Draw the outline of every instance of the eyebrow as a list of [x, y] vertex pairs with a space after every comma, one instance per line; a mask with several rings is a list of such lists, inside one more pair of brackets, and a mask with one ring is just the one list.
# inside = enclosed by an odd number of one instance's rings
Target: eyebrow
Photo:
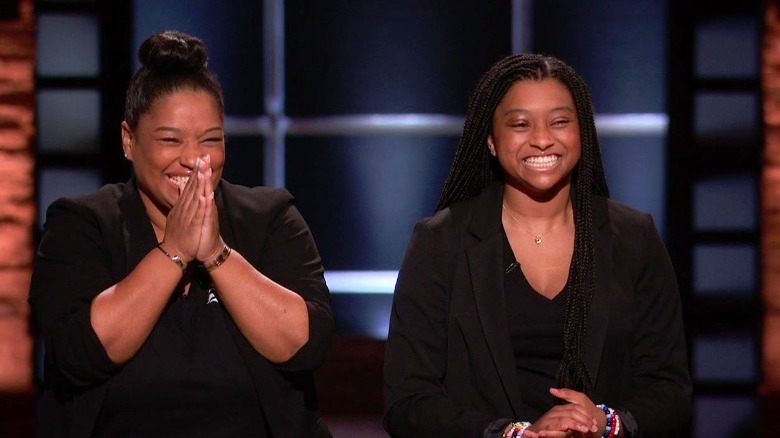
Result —
[[[561, 107], [556, 107], [551, 109], [549, 112], [562, 111], [566, 111], [574, 113], [575, 112], [573, 108], [569, 106], [559, 106]], [[504, 116], [514, 113], [518, 113], [527, 114], [529, 111], [525, 109], [519, 108], [517, 109], [511, 109], [507, 110], [504, 114]]]
[[[180, 129], [175, 127], [167, 126], [160, 126], [162, 127], [155, 128], [153, 132], [179, 132], [182, 130]], [[219, 126], [215, 126], [205, 130], [201, 135], [204, 135], [210, 133], [214, 131], [223, 131], [223, 128]]]

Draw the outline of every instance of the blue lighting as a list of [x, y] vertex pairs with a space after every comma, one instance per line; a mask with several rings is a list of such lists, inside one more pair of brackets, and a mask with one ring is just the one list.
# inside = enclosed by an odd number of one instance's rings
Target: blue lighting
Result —
[[363, 337], [380, 340], [384, 340], [387, 336], [394, 289], [398, 271], [332, 271], [326, 272], [325, 277], [332, 294], [332, 304], [338, 332], [343, 335]]
[[398, 271], [326, 271], [325, 278], [331, 293], [338, 294], [392, 294], [394, 290]]

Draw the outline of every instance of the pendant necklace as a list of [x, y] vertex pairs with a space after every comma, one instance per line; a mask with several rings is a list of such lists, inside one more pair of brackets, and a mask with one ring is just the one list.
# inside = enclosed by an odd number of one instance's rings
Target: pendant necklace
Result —
[[568, 217], [568, 207], [565, 211], [564, 217], [562, 222], [541, 233], [535, 233], [520, 225], [520, 221], [514, 216], [511, 209], [502, 201], [502, 207], [506, 210], [510, 217], [520, 229], [528, 234], [534, 238], [534, 243], [537, 245], [541, 245], [543, 236], [550, 233], [558, 228], [563, 225], [567, 223]]

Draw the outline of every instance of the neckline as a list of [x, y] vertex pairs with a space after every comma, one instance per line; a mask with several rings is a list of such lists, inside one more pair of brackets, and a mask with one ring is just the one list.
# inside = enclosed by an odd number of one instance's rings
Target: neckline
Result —
[[[508, 239], [505, 229], [501, 226], [502, 241], [503, 265], [507, 271], [507, 278], [515, 277], [519, 279], [527, 288], [532, 294], [547, 302], [554, 303], [560, 297], [567, 295], [569, 282], [568, 278], [562, 289], [555, 294], [551, 299], [538, 291], [531, 285], [522, 269], [522, 265], [515, 257]], [[512, 270], [508, 269], [512, 265], [516, 266]]]

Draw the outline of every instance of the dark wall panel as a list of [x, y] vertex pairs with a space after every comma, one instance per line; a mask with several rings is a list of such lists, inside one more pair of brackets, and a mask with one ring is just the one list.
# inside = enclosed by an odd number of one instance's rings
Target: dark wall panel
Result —
[[287, 112], [294, 116], [304, 116], [361, 113], [464, 113], [468, 96], [480, 74], [500, 57], [510, 53], [510, 2], [465, 1], [455, 4], [447, 0], [416, 1], [404, 0], [389, 2], [377, 0], [336, 0], [320, 3], [321, 7], [313, 7], [310, 2], [294, 0], [286, 2]]
[[583, 76], [592, 89], [596, 111], [603, 113], [665, 112], [666, 36], [666, 2], [662, 0], [608, 0], [592, 1], [570, 0], [534, 1], [534, 38], [536, 50], [563, 58]]
[[174, 0], [135, 0], [135, 16], [134, 56], [142, 41], [155, 32], [170, 29], [180, 30], [197, 36], [204, 40], [210, 51], [210, 67], [220, 78], [223, 88], [226, 104], [226, 112], [232, 115], [255, 115], [264, 113], [263, 94], [263, 1], [242, 0], [226, 2], [215, 0], [189, 0], [185, 2]]
[[287, 186], [295, 197], [316, 238], [327, 270], [398, 270], [416, 219], [433, 213], [457, 143], [457, 137], [378, 136], [374, 137], [338, 137], [296, 138], [288, 140], [287, 155]]

